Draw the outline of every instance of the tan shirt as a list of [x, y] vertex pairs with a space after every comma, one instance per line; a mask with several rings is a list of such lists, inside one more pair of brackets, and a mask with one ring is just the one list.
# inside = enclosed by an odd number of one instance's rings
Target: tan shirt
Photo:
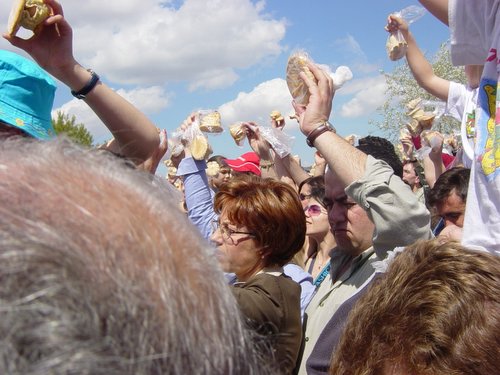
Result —
[[[392, 169], [385, 163], [368, 155], [366, 163], [366, 170], [363, 178], [350, 184], [346, 189], [346, 193], [354, 199], [360, 206], [364, 208], [375, 225], [375, 230], [373, 234], [373, 246], [354, 258], [335, 249], [332, 251], [331, 258], [332, 269], [330, 274], [321, 284], [306, 310], [304, 343], [299, 371], [300, 375], [306, 375], [306, 362], [324, 328], [342, 303], [352, 296], [372, 275], [374, 271], [372, 264], [385, 258], [388, 252], [396, 247], [409, 245], [419, 239], [429, 239], [433, 236], [430, 227], [430, 214], [424, 205], [419, 202], [414, 194], [400, 178], [394, 175]], [[339, 276], [338, 274], [350, 263], [349, 268]]]
[[[372, 263], [380, 260], [374, 252], [373, 248], [370, 248], [354, 259], [350, 267], [341, 276], [336, 282], [332, 283], [331, 273], [329, 274], [321, 284], [316, 293], [313, 297], [306, 310], [307, 322], [304, 338], [304, 347], [299, 374], [306, 374], [305, 367], [306, 361], [315, 345], [318, 338], [326, 325], [335, 312], [343, 302], [352, 296], [374, 272]], [[332, 265], [335, 264], [340, 268], [342, 261], [346, 261], [351, 258], [340, 254], [333, 254], [332, 259]], [[335, 273], [335, 268], [331, 270]]]

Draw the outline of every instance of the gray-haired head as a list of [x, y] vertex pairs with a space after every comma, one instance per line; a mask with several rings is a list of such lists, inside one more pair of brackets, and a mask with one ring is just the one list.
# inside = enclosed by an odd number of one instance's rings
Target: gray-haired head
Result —
[[267, 362], [256, 348], [255, 339], [245, 328], [237, 306], [206, 243], [169, 198], [169, 193], [161, 187], [153, 185], [146, 175], [126, 167], [114, 157], [78, 148], [63, 139], [41, 143], [23, 139], [0, 141], [0, 374], [231, 374], [272, 373], [262, 365]]

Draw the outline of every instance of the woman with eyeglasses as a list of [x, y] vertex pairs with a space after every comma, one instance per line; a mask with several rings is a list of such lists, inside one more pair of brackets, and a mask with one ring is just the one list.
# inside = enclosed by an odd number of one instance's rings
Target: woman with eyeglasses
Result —
[[313, 276], [315, 286], [318, 287], [329, 272], [330, 268], [330, 252], [336, 245], [335, 239], [330, 229], [327, 210], [324, 203], [325, 187], [324, 176], [312, 177], [302, 182], [299, 187], [299, 196], [303, 206], [306, 219], [306, 229], [307, 241], [305, 269]]
[[214, 208], [219, 217], [214, 223], [215, 227], [211, 239], [217, 248], [217, 257], [224, 271], [235, 273], [238, 280], [231, 288], [243, 314], [248, 320], [250, 326], [258, 332], [269, 337], [278, 364], [284, 373], [292, 373], [298, 356], [302, 336], [300, 306], [301, 287], [283, 273], [283, 265], [289, 261], [302, 246], [305, 238], [306, 224], [302, 206], [293, 188], [286, 184], [272, 179], [266, 179], [250, 176], [240, 176], [223, 185], [215, 197]]

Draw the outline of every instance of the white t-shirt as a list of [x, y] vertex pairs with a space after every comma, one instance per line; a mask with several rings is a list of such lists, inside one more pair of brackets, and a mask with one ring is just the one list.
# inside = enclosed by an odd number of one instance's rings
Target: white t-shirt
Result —
[[484, 64], [484, 69], [478, 93], [478, 105], [476, 112], [474, 158], [472, 165], [464, 223], [462, 243], [467, 246], [486, 250], [500, 256], [500, 98], [500, 93], [498, 89], [500, 70], [500, 0], [449, 0], [449, 21], [451, 32], [451, 46], [452, 60], [455, 65], [477, 64]]
[[450, 82], [448, 94], [448, 98], [446, 108], [446, 113], [460, 121], [461, 121], [461, 136], [464, 152], [460, 154], [463, 156], [461, 161], [467, 168], [471, 168], [473, 157], [474, 139], [475, 131], [474, 127], [475, 123], [475, 110], [477, 106], [477, 89], [472, 89], [465, 85], [454, 82]]

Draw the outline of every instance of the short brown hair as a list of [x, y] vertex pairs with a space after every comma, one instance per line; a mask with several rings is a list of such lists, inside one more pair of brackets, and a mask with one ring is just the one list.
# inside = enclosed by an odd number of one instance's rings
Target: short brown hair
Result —
[[441, 203], [454, 192], [461, 198], [464, 203], [466, 203], [467, 197], [469, 178], [470, 180], [470, 169], [462, 167], [454, 167], [442, 173], [436, 181], [433, 187], [429, 192], [427, 199], [428, 203], [431, 207], [435, 206]]
[[340, 343], [331, 363], [330, 374], [382, 374], [385, 366], [397, 365], [407, 373], [432, 375], [443, 374], [492, 374], [498, 371], [498, 349], [500, 342], [500, 258], [488, 253], [469, 250], [454, 242], [440, 243], [434, 240], [418, 242], [406, 248], [389, 267], [387, 274], [374, 284], [358, 302], [349, 316], [348, 322]]
[[239, 176], [222, 186], [220, 191], [215, 195], [214, 208], [219, 215], [223, 210], [227, 213], [229, 222], [247, 227], [250, 232], [255, 233], [255, 239], [265, 249], [267, 254], [266, 265], [285, 265], [301, 248], [305, 239], [306, 225], [304, 212], [296, 191], [286, 183], [271, 179], [264, 179], [254, 176]]

